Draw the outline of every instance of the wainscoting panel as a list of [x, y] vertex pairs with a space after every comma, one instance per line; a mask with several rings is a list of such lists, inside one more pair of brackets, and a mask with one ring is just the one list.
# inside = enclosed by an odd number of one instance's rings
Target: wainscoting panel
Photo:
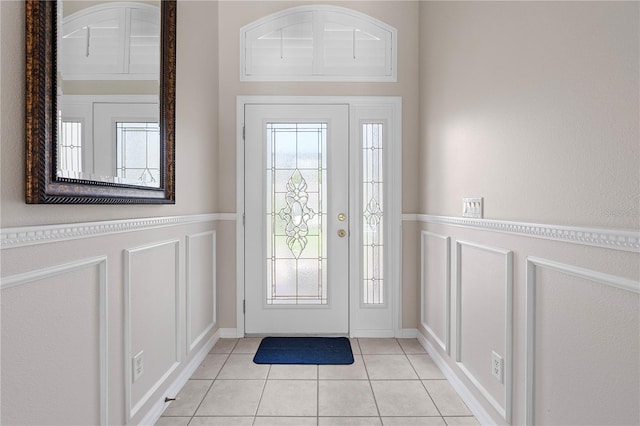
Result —
[[217, 320], [216, 301], [216, 231], [209, 231], [186, 236], [186, 280], [187, 348], [189, 353], [208, 335], [215, 325]]
[[[167, 379], [172, 372], [179, 366], [181, 355], [180, 322], [180, 240], [171, 240], [125, 250], [125, 384], [127, 407], [127, 420], [131, 419]], [[133, 358], [142, 352], [144, 371], [134, 383]], [[153, 303], [148, 302], [153, 294]]]
[[[442, 280], [443, 246], [447, 236], [454, 247], [450, 274], [452, 285], [450, 354], [443, 350], [441, 338], [423, 298], [418, 338], [482, 424], [509, 425], [640, 424], [638, 405], [640, 398], [640, 280], [640, 232], [636, 230], [608, 229], [424, 215], [404, 215], [405, 225], [410, 230], [416, 222], [415, 235], [422, 238], [421, 259], [415, 270], [422, 270], [421, 285], [427, 300], [433, 284]], [[503, 359], [503, 382], [492, 375], [492, 350]]]
[[[461, 370], [494, 408], [506, 421], [510, 423], [511, 409], [511, 375], [512, 325], [513, 253], [509, 250], [458, 240], [456, 246], [456, 361]], [[497, 380], [491, 373], [492, 361], [492, 352], [496, 352], [503, 360], [503, 371], [501, 379]]]
[[420, 320], [422, 325], [444, 352], [449, 353], [450, 347], [450, 317], [451, 295], [451, 262], [450, 237], [426, 231], [421, 231], [421, 279], [421, 295]]
[[[141, 218], [4, 228], [0, 230], [1, 345], [0, 382], [2, 405], [0, 424], [85, 425], [117, 425], [151, 424], [142, 422], [160, 415], [167, 397], [175, 397], [177, 384], [186, 381], [221, 333], [222, 312], [216, 305], [220, 298], [216, 282], [235, 282], [233, 259], [217, 259], [216, 244], [221, 241], [220, 228], [232, 230], [224, 238], [233, 239], [236, 214], [224, 213]], [[133, 358], [142, 352], [142, 371], [133, 382]], [[228, 293], [235, 292], [235, 286], [230, 285]]]
[[[640, 424], [640, 412], [637, 405], [640, 400], [640, 351], [638, 339], [640, 335], [640, 283], [626, 278], [536, 257], [527, 257], [527, 419], [527, 425], [542, 424]], [[570, 316], [565, 315], [568, 310], [574, 313]]]
[[[73, 413], [76, 424], [109, 424], [108, 414], [107, 257], [96, 257], [7, 277], [2, 279], [2, 361], [1, 365], [2, 389], [2, 424], [41, 424], [45, 418], [47, 424], [68, 424], [69, 413]], [[34, 309], [33, 301], [41, 298], [48, 301]], [[14, 401], [31, 401], [27, 410]], [[73, 346], [63, 342], [83, 341], [82, 346]]]

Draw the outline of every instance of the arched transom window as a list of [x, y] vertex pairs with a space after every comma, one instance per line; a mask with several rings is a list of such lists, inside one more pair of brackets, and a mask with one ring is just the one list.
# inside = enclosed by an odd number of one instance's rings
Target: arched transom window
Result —
[[270, 15], [241, 28], [241, 81], [396, 81], [396, 63], [397, 29], [365, 14], [341, 7], [315, 5], [295, 7]]

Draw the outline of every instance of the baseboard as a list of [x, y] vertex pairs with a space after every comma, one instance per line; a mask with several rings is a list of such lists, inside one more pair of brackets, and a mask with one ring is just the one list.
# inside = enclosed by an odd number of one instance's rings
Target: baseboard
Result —
[[206, 356], [221, 337], [219, 328], [201, 349], [197, 353], [187, 365], [166, 391], [162, 394], [160, 399], [153, 405], [139, 423], [139, 425], [154, 425], [158, 421], [165, 409], [170, 403], [165, 402], [165, 397], [175, 397], [184, 386], [196, 370], [202, 363]]
[[429, 342], [423, 334], [417, 331], [417, 339], [425, 349], [446, 378], [476, 418], [481, 425], [496, 425], [498, 423], [492, 419], [488, 412], [484, 408], [441, 356], [434, 346]]
[[237, 333], [237, 329], [235, 328], [221, 328], [217, 331], [219, 331], [220, 338], [233, 338], [244, 337], [242, 336], [238, 336]]
[[395, 336], [398, 338], [404, 338], [409, 339], [414, 338], [418, 338], [419, 334], [419, 332], [417, 328], [405, 328], [399, 330], [397, 335]]

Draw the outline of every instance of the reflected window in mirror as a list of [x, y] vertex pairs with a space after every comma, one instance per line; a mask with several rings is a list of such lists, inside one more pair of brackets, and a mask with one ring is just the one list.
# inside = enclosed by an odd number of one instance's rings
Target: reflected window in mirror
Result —
[[84, 128], [82, 120], [75, 120], [72, 118], [66, 118], [60, 122], [58, 150], [58, 169], [71, 171], [75, 173], [83, 173], [83, 157], [82, 148], [84, 144], [83, 139], [83, 134]]
[[[152, 187], [160, 187], [159, 165], [161, 160], [159, 147], [148, 150], [144, 157], [140, 154], [135, 158], [132, 150], [126, 155], [121, 151], [123, 130], [118, 127], [118, 123], [137, 122], [152, 115], [154, 121], [150, 121], [158, 133], [160, 49], [160, 3], [122, 2], [110, 2], [96, 5], [85, 1], [63, 0], [59, 3], [58, 15], [62, 22], [62, 31], [59, 37], [59, 78], [58, 103], [63, 123], [73, 123], [71, 117], [79, 115], [78, 109], [84, 109], [83, 117], [91, 123], [86, 132], [81, 134], [70, 145], [71, 134], [63, 136], [61, 126], [59, 134], [58, 155], [70, 156], [71, 151], [76, 152], [76, 157], [70, 157], [73, 161], [59, 161], [58, 176]], [[141, 118], [135, 107], [146, 101], [153, 109]], [[133, 138], [133, 130], [126, 130], [128, 137]], [[145, 167], [147, 163], [154, 164], [151, 168]]]
[[117, 176], [129, 180], [135, 181], [142, 185], [149, 186], [157, 186], [159, 182], [160, 165], [158, 160], [159, 158], [159, 128], [157, 122], [116, 122], [116, 142]]
[[[27, 55], [26, 78], [27, 203], [175, 203], [175, 152], [175, 49], [176, 1], [130, 1], [132, 2], [66, 0], [46, 1], [26, 0], [26, 49]], [[121, 123], [144, 123], [144, 131], [129, 125], [123, 128]], [[140, 139], [137, 135], [144, 135], [145, 142], [140, 149], [132, 141]], [[133, 150], [144, 151], [144, 155], [134, 156]]]

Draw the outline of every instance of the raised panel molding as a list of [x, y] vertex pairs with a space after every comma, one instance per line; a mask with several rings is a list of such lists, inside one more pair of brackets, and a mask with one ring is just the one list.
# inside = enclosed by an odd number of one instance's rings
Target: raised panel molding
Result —
[[7, 249], [40, 244], [50, 243], [129, 232], [161, 228], [169, 226], [186, 225], [215, 221], [235, 221], [237, 217], [236, 213], [218, 213], [216, 214], [188, 215], [181, 216], [159, 217], [93, 222], [88, 222], [8, 228], [2, 229], [0, 236], [0, 249]]
[[526, 374], [525, 382], [526, 394], [525, 408], [527, 425], [534, 425], [534, 414], [535, 364], [536, 344], [535, 340], [536, 326], [536, 318], [535, 314], [536, 304], [536, 269], [541, 268], [546, 268], [563, 273], [634, 293], [640, 293], [640, 282], [619, 276], [607, 274], [588, 269], [536, 257], [528, 256], [526, 260]]
[[108, 379], [109, 375], [108, 368], [109, 353], [108, 348], [108, 301], [107, 278], [107, 256], [101, 256], [59, 265], [2, 278], [0, 284], [1, 289], [5, 289], [33, 283], [67, 273], [91, 267], [97, 267], [98, 271], [99, 311], [99, 350], [98, 348], [100, 369], [99, 376], [99, 388], [100, 399], [99, 416], [101, 425], [108, 425], [108, 394], [109, 386]]
[[[421, 259], [420, 263], [421, 271], [421, 280], [420, 285], [421, 293], [420, 313], [421, 325], [436, 342], [445, 353], [450, 354], [450, 317], [451, 295], [451, 250], [450, 252], [451, 238], [447, 236], [426, 231], [421, 231]], [[443, 241], [445, 253], [445, 263], [443, 266], [445, 270], [445, 282], [443, 283], [445, 287], [445, 336], [438, 336], [429, 325], [426, 320], [425, 298], [426, 294], [426, 274], [424, 261], [426, 253], [426, 242], [427, 238], [435, 238]]]
[[[180, 303], [180, 240], [171, 240], [124, 250], [124, 267], [125, 271], [124, 294], [124, 328], [125, 332], [124, 339], [124, 355], [126, 416], [128, 423], [148, 401], [151, 397], [163, 384], [171, 374], [180, 365], [181, 357], [180, 320], [181, 316]], [[135, 284], [132, 280], [131, 269], [135, 254], [155, 249], [164, 246], [174, 246], [175, 275], [174, 279], [175, 327], [173, 331], [175, 344], [174, 362], [168, 368], [137, 402], [132, 400], [132, 360], [133, 354], [131, 350], [132, 344], [132, 288]]]
[[[216, 295], [216, 230], [186, 236], [186, 309], [187, 318], [186, 331], [187, 353], [191, 352], [208, 334], [213, 328], [217, 322]], [[211, 315], [211, 320], [200, 334], [194, 338], [191, 331], [192, 319], [193, 312], [192, 307], [191, 300], [193, 280], [192, 264], [193, 250], [193, 241], [199, 238], [209, 238], [211, 243], [212, 253], [211, 266], [212, 282], [211, 282], [213, 297], [211, 301], [212, 305]]]
[[624, 230], [563, 226], [496, 220], [439, 216], [423, 214], [403, 214], [403, 221], [411, 221], [440, 224], [484, 230], [564, 242], [598, 247], [640, 253], [640, 231], [634, 230]]
[[[505, 249], [478, 244], [471, 242], [457, 240], [456, 245], [456, 339], [455, 359], [459, 368], [497, 412], [509, 423], [511, 422], [512, 406], [512, 362], [513, 296], [513, 252]], [[495, 399], [476, 376], [467, 368], [462, 357], [462, 323], [462, 279], [461, 275], [462, 265], [462, 246], [468, 247], [502, 256], [504, 260], [505, 313], [504, 324], [505, 355], [503, 369], [503, 375], [505, 387], [505, 401], [504, 405]]]

